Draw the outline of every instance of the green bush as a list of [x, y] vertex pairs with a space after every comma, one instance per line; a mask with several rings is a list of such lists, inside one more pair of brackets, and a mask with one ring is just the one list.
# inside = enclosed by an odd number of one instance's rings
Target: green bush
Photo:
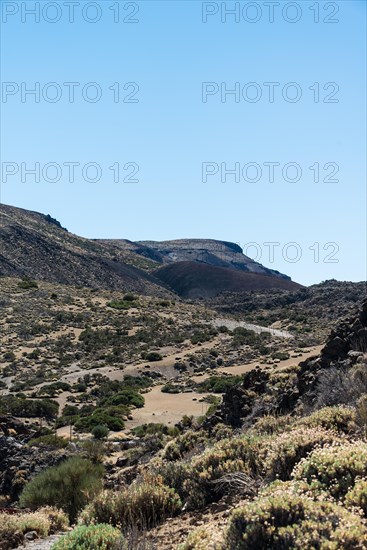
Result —
[[172, 436], [176, 436], [180, 433], [177, 427], [170, 427], [165, 424], [159, 423], [147, 423], [149, 424], [144, 424], [131, 429], [131, 432], [138, 437], [142, 438], [148, 435], [155, 435], [162, 436], [167, 435]]
[[367, 546], [367, 530], [361, 518], [349, 512], [340, 506], [329, 502], [315, 501], [302, 495], [290, 494], [285, 491], [269, 498], [260, 498], [236, 510], [231, 517], [226, 535], [224, 548], [230, 550], [252, 550], [257, 549], [288, 550], [320, 549], [318, 550], [361, 549]]
[[181, 502], [177, 494], [171, 489], [162, 484], [162, 480], [157, 477], [151, 477], [141, 481], [137, 481], [128, 487], [124, 488], [119, 492], [105, 491], [96, 496], [92, 503], [84, 509], [79, 520], [87, 525], [94, 522], [103, 523], [109, 523], [115, 526], [117, 525], [121, 527], [123, 531], [128, 531], [132, 529], [147, 529], [159, 524], [168, 517], [176, 515], [180, 510], [182, 506]]
[[3, 358], [3, 360], [8, 362], [12, 362], [16, 360], [16, 356], [15, 356], [14, 352], [10, 351], [12, 352], [8, 352], [4, 353]]
[[335, 499], [342, 499], [354, 485], [356, 479], [367, 476], [367, 444], [361, 440], [355, 443], [347, 443], [343, 445], [335, 445], [315, 450], [306, 458], [301, 461], [295, 468], [293, 474], [294, 479], [306, 481], [312, 488], [323, 490], [327, 490]]
[[98, 440], [104, 439], [108, 437], [109, 431], [108, 427], [104, 425], [96, 425], [92, 430], [91, 432], [94, 438]]
[[35, 477], [26, 485], [20, 498], [20, 506], [32, 509], [47, 505], [59, 507], [68, 514], [71, 523], [75, 521], [78, 513], [97, 492], [101, 490], [102, 483], [101, 482], [104, 470], [103, 466], [94, 464], [90, 461], [77, 457], [73, 457], [59, 465], [46, 469]]
[[149, 361], [150, 362], [160, 361], [162, 359], [162, 355], [160, 353], [156, 352], [149, 352], [145, 354], [145, 360]]
[[129, 294], [124, 295], [123, 300], [127, 302], [132, 302], [136, 300], [136, 298], [133, 294], [127, 293]]
[[265, 435], [265, 434], [272, 435], [284, 431], [288, 427], [292, 426], [294, 419], [286, 415], [282, 416], [266, 415], [256, 421], [253, 427], [254, 432]]
[[116, 550], [123, 547], [123, 539], [120, 531], [110, 525], [104, 524], [98, 524], [87, 526], [81, 525], [76, 527], [73, 531], [62, 538], [52, 546], [52, 550]]
[[136, 390], [132, 388], [127, 388], [120, 391], [115, 395], [110, 397], [102, 403], [105, 405], [117, 406], [122, 405], [131, 405], [135, 407], [140, 408], [144, 406], [145, 401], [143, 396]]
[[166, 393], [172, 394], [176, 394], [180, 393], [183, 389], [183, 386], [176, 385], [171, 383], [168, 383], [161, 387], [161, 392]]
[[38, 288], [38, 284], [34, 281], [28, 278], [24, 278], [22, 281], [18, 282], [18, 288], [27, 290], [28, 289], [36, 289]]
[[225, 393], [229, 389], [234, 386], [240, 383], [244, 379], [240, 374], [235, 376], [213, 376], [208, 378], [202, 382], [197, 385], [197, 391], [200, 393], [208, 392], [217, 393]]
[[9, 395], [0, 397], [0, 414], [10, 414], [16, 417], [36, 418], [40, 417], [44, 417], [50, 420], [55, 418], [57, 415], [59, 407], [58, 403], [49, 399], [35, 400], [37, 399], [28, 399], [25, 397], [16, 397], [12, 395]]
[[112, 431], [121, 431], [124, 427], [124, 423], [122, 416], [129, 413], [129, 409], [122, 406], [110, 406], [105, 409], [101, 407], [96, 408], [92, 413], [87, 416], [81, 416], [75, 422], [75, 429], [82, 432], [85, 431], [92, 431], [97, 426], [102, 425], [107, 426], [108, 429]]
[[113, 300], [107, 303], [107, 305], [108, 307], [119, 310], [126, 310], [131, 308], [132, 306], [131, 301], [121, 300]]

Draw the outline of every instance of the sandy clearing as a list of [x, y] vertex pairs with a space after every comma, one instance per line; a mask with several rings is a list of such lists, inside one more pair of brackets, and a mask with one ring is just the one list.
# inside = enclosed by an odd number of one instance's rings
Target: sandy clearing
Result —
[[184, 415], [192, 415], [196, 417], [205, 414], [209, 406], [207, 403], [199, 402], [199, 400], [204, 398], [207, 394], [192, 392], [188, 393], [170, 394], [161, 392], [162, 386], [154, 386], [150, 392], [144, 394], [145, 402], [145, 406], [140, 409], [136, 409], [132, 412], [133, 420], [126, 422], [126, 429], [130, 429], [145, 423], [155, 423], [174, 424], [180, 421]]

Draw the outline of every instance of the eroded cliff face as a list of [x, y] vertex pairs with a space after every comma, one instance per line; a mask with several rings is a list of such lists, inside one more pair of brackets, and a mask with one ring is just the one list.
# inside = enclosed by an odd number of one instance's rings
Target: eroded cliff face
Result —
[[209, 239], [180, 239], [160, 242], [154, 241], [142, 241], [137, 244], [150, 249], [157, 253], [164, 264], [186, 261], [196, 261], [219, 267], [224, 267], [241, 270], [247, 272], [271, 275], [290, 280], [289, 276], [279, 273], [278, 271], [267, 268], [243, 254], [242, 248], [237, 244], [229, 242]]

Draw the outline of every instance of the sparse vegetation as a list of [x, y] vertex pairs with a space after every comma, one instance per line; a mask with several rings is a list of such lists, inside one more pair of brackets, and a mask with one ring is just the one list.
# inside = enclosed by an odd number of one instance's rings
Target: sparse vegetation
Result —
[[[21, 505], [33, 510], [13, 517], [29, 516], [24, 527], [15, 531], [16, 521], [6, 517], [0, 534], [10, 549], [22, 543], [29, 529], [42, 536], [65, 527], [62, 516], [80, 524], [54, 548], [110, 548], [114, 550], [146, 550], [163, 544], [194, 550], [233, 550], [241, 548], [316, 548], [320, 550], [363, 548], [366, 544], [367, 490], [366, 450], [367, 402], [366, 360], [363, 337], [366, 317], [342, 326], [341, 337], [322, 356], [305, 363], [301, 343], [305, 336], [316, 341], [333, 315], [328, 317], [320, 305], [322, 322], [302, 311], [297, 313], [290, 302], [279, 319], [272, 314], [280, 311], [277, 303], [291, 298], [281, 292], [268, 295], [269, 306], [258, 311], [255, 298], [264, 304], [262, 292], [243, 300], [254, 307], [241, 317], [262, 322], [298, 334], [294, 339], [281, 339], [236, 326], [239, 320], [224, 319], [211, 325], [217, 314], [206, 305], [133, 294], [128, 289], [116, 292], [68, 287], [39, 282], [37, 292], [19, 288], [17, 280], [2, 278], [5, 291], [0, 293], [4, 311], [0, 411], [0, 432], [4, 449], [4, 466], [0, 464], [0, 483], [4, 493], [0, 507]], [[187, 408], [187, 416], [170, 417], [170, 408], [175, 400]], [[45, 504], [65, 510], [46, 515], [37, 516]], [[313, 308], [307, 289], [306, 298], [297, 297], [294, 303]], [[341, 359], [335, 350], [344, 349]], [[152, 408], [152, 398], [160, 405]], [[184, 543], [184, 532], [191, 533]]]

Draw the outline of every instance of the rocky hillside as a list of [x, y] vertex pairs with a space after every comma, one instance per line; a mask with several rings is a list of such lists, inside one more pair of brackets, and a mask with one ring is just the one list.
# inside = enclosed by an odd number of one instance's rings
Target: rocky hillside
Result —
[[357, 306], [367, 295], [366, 282], [352, 282], [329, 280], [318, 284], [293, 290], [273, 289], [253, 291], [245, 293], [225, 292], [209, 301], [210, 307], [225, 315], [232, 315], [240, 319], [245, 318], [255, 323], [288, 331], [294, 334], [311, 333], [318, 338], [317, 343], [324, 342], [330, 332], [330, 328], [342, 319], [351, 315]]
[[283, 383], [278, 388], [279, 381], [266, 370], [255, 369], [245, 375], [242, 383], [232, 388], [224, 395], [222, 404], [216, 416], [210, 422], [225, 422], [237, 427], [246, 422], [252, 422], [254, 418], [270, 414], [282, 414], [298, 412], [309, 412], [327, 406], [344, 405], [355, 406], [360, 398], [367, 393], [366, 355], [367, 351], [367, 299], [352, 316], [339, 322], [331, 332], [319, 355], [309, 358], [291, 371], [283, 373]]
[[5, 276], [26, 277], [50, 282], [95, 288], [104, 288], [139, 292], [146, 294], [168, 295], [161, 282], [154, 278], [145, 270], [142, 258], [127, 250], [116, 250], [102, 243], [90, 240], [71, 234], [50, 216], [5, 205], [0, 205], [0, 275]]

